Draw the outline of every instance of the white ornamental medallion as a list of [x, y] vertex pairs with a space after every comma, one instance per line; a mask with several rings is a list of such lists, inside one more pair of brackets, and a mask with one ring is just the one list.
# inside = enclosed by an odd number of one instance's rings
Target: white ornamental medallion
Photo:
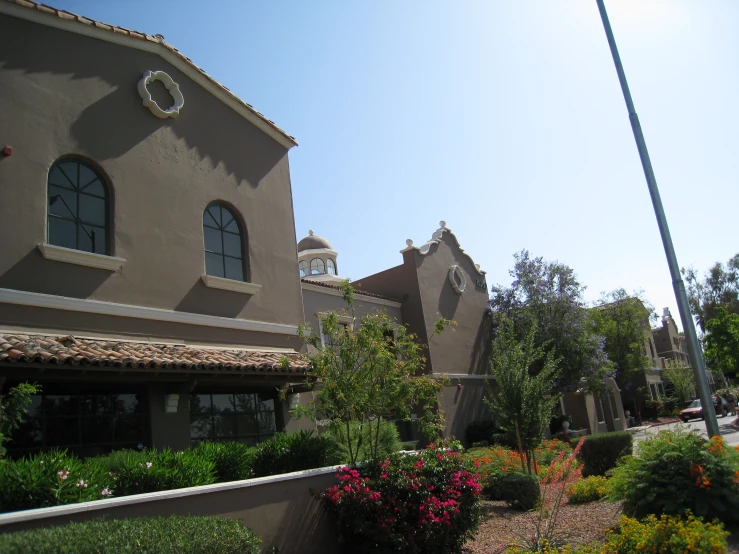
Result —
[[454, 290], [459, 294], [463, 293], [466, 287], [466, 280], [463, 273], [461, 269], [458, 265], [453, 265], [450, 269], [448, 274], [449, 280]]
[[[166, 73], [162, 71], [146, 71], [138, 84], [138, 91], [143, 101], [143, 105], [149, 108], [153, 115], [161, 119], [165, 119], [169, 117], [173, 118], [177, 117], [184, 104], [184, 98], [177, 83]], [[159, 80], [166, 88], [173, 100], [173, 105], [163, 110], [152, 98], [147, 86], [152, 82]]]

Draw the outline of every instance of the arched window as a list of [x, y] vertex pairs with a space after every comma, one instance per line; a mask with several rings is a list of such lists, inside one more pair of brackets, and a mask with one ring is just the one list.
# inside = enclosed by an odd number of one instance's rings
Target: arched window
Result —
[[206, 269], [207, 275], [241, 281], [245, 281], [244, 249], [242, 242], [242, 233], [239, 223], [230, 209], [218, 203], [209, 205], [203, 216], [203, 223]]
[[324, 261], [319, 258], [313, 258], [310, 263], [310, 269], [311, 275], [321, 274], [325, 274], [325, 268]]
[[55, 162], [50, 169], [48, 179], [48, 199], [47, 240], [49, 244], [104, 255], [109, 255], [109, 226], [107, 188], [103, 179], [97, 170], [81, 160], [67, 158]]
[[331, 258], [327, 259], [327, 273], [333, 275], [337, 275], [337, 271], [335, 263]]
[[308, 263], [304, 260], [299, 262], [299, 268], [300, 278], [304, 277], [308, 275], [309, 268]]

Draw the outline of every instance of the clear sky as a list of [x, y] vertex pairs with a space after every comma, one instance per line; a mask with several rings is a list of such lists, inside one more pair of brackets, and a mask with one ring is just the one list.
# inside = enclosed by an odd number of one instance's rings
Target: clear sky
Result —
[[[595, 0], [440, 1], [218, 0], [46, 0], [48, 4], [96, 19], [164, 37], [206, 71], [296, 137], [300, 145], [289, 153], [298, 240], [311, 229], [328, 239], [339, 253], [339, 274], [356, 279], [399, 264], [407, 237], [423, 244], [443, 219], [487, 276], [488, 284], [509, 283], [514, 251], [523, 250], [571, 265], [587, 288], [588, 301], [613, 288], [641, 289], [659, 312], [666, 306], [678, 317], [668, 269], [641, 166]], [[679, 262], [702, 270], [739, 252], [739, 3], [735, 0], [605, 0], [653, 163]]]

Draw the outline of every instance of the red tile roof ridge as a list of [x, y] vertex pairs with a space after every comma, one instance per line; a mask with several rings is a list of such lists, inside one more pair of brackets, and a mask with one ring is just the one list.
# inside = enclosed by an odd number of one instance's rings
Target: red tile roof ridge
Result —
[[274, 352], [215, 347], [211, 348], [158, 343], [121, 341], [114, 339], [94, 339], [64, 335], [46, 335], [16, 333], [0, 333], [0, 363], [34, 363], [80, 365], [84, 366], [166, 368], [249, 371], [288, 373], [305, 373], [309, 366], [309, 361], [297, 352]]
[[[394, 302], [403, 303], [400, 299], [369, 292], [361, 290], [362, 289], [355, 288], [355, 295], [377, 298]], [[342, 290], [341, 286], [302, 278], [301, 281], [303, 283], [319, 286], [336, 290]]]
[[295, 145], [297, 145], [296, 139], [260, 112], [237, 96], [226, 87], [209, 75], [201, 68], [193, 63], [193, 61], [171, 45], [165, 42], [161, 35], [150, 35], [115, 25], [99, 22], [83, 16], [30, 0], [0, 0], [8, 4], [16, 5], [68, 21], [74, 21], [87, 26], [94, 26], [99, 29], [112, 33], [122, 34], [140, 40], [146, 40], [159, 44], [174, 54], [185, 63], [194, 69], [224, 93], [254, 114]]

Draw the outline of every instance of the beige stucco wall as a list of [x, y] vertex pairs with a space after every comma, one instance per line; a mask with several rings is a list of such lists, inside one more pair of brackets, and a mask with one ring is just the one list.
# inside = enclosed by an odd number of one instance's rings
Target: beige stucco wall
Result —
[[[296, 268], [296, 243], [287, 150], [157, 55], [9, 17], [0, 15], [0, 87], [3, 105], [0, 115], [3, 143], [13, 145], [13, 155], [0, 161], [0, 187], [5, 208], [0, 223], [0, 287], [189, 312], [297, 325], [302, 320], [300, 286]], [[44, 260], [36, 247], [46, 239], [47, 172], [53, 161], [64, 155], [77, 155], [97, 163], [111, 184], [113, 242], [111, 254], [128, 260], [118, 273]], [[227, 203], [242, 217], [248, 236], [250, 280], [263, 286], [255, 296], [206, 288], [200, 280], [204, 267], [202, 212], [213, 200]], [[135, 86], [146, 70], [165, 70], [179, 85], [186, 101], [178, 119], [157, 120], [143, 105]]]

